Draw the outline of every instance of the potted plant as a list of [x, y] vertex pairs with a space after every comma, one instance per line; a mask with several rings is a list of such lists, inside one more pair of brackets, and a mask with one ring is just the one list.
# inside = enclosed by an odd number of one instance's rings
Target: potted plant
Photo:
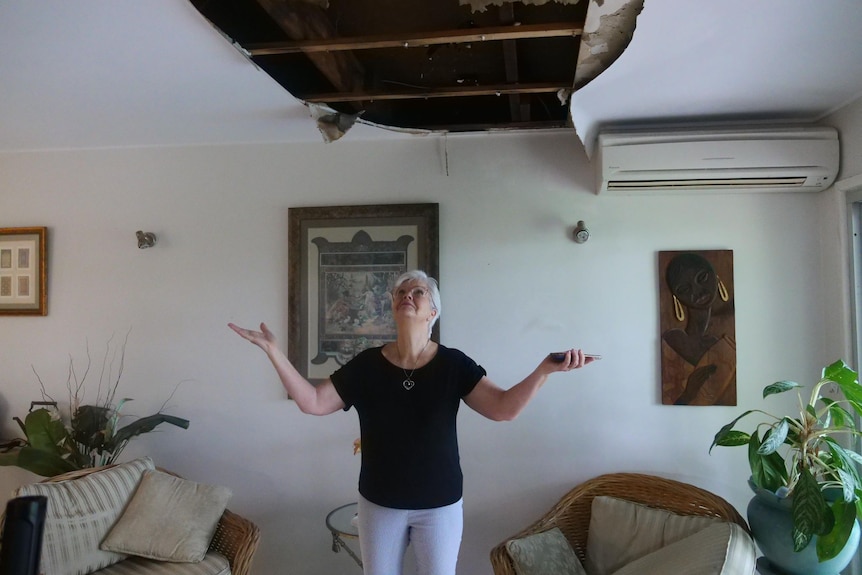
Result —
[[[126, 416], [120, 412], [131, 398], [115, 400], [122, 373], [125, 343], [120, 353], [118, 374], [113, 378], [109, 363], [110, 341], [103, 362], [97, 396], [93, 404], [85, 404], [83, 400], [86, 377], [90, 370], [89, 356], [84, 374], [79, 380], [71, 358], [66, 385], [69, 398], [68, 406], [61, 410], [57, 402], [48, 394], [42, 381], [38, 376], [43, 400], [31, 402], [30, 409], [24, 420], [14, 417], [24, 436], [0, 443], [0, 466], [17, 466], [42, 476], [49, 477], [75, 470], [111, 464], [115, 462], [130, 440], [139, 435], [150, 432], [164, 422], [185, 429], [189, 427], [188, 420], [160, 412], [120, 425]], [[113, 380], [112, 384], [103, 385], [102, 377]]]
[[[776, 415], [757, 409], [746, 411], [718, 431], [711, 446], [747, 446], [751, 473], [750, 482], [755, 492], [774, 494], [773, 499], [786, 501], [791, 514], [792, 546], [795, 553], [803, 551], [815, 540], [817, 562], [824, 562], [835, 558], [847, 544], [854, 530], [858, 546], [857, 517], [862, 517], [862, 484], [856, 465], [862, 463], [862, 457], [851, 446], [861, 434], [856, 425], [856, 415], [862, 415], [862, 391], [857, 374], [841, 359], [823, 369], [821, 378], [814, 386], [806, 402], [798, 390], [800, 407], [798, 416]], [[779, 381], [763, 388], [763, 398], [802, 387], [797, 382]], [[768, 419], [756, 425], [751, 433], [733, 429], [741, 419], [753, 413], [765, 415]], [[833, 399], [824, 395], [824, 391], [834, 384], [844, 397]], [[753, 524], [749, 505], [749, 522]]]
[[[149, 432], [162, 423], [167, 423], [187, 429], [190, 421], [175, 416], [159, 413], [137, 419], [122, 427], [118, 426], [122, 405], [130, 399], [124, 399], [117, 405], [81, 405], [76, 408], [69, 422], [65, 422], [59, 417], [56, 402], [32, 402], [30, 411], [23, 421], [17, 417], [13, 418], [22, 430], [25, 438], [17, 438], [0, 445], [0, 466], [17, 466], [45, 477], [50, 477], [71, 471], [114, 463], [129, 441], [136, 436]], [[32, 409], [38, 405], [44, 405], [36, 409]]]

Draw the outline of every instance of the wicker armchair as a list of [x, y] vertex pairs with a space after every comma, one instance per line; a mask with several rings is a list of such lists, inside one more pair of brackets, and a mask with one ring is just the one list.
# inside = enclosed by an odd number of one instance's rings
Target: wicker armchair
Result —
[[[582, 563], [586, 560], [587, 536], [593, 498], [597, 496], [610, 496], [678, 514], [716, 517], [737, 523], [750, 533], [748, 525], [736, 509], [721, 497], [689, 484], [654, 476], [634, 473], [615, 473], [594, 477], [571, 490], [545, 515], [527, 528], [507, 539], [519, 538], [558, 527], [566, 537]], [[493, 548], [490, 557], [495, 575], [515, 575], [514, 565], [506, 549], [504, 541]]]
[[[252, 522], [226, 509], [220, 519], [209, 549], [217, 552], [227, 558], [230, 564], [232, 575], [249, 575], [253, 557], [259, 544], [260, 535], [258, 527]], [[59, 481], [77, 479], [99, 470], [105, 469], [107, 467], [98, 467], [69, 472], [46, 479], [42, 482], [55, 482]], [[162, 468], [157, 468], [163, 472], [178, 476], [178, 475]]]

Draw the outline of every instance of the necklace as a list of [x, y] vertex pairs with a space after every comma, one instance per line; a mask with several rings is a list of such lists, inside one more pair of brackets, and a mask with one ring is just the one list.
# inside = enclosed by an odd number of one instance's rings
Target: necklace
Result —
[[409, 391], [415, 386], [415, 382], [412, 380], [412, 376], [416, 369], [426, 348], [427, 348], [430, 342], [430, 337], [418, 356], [413, 368], [408, 375], [407, 370], [402, 367], [404, 373], [406, 379], [401, 383], [405, 390]]

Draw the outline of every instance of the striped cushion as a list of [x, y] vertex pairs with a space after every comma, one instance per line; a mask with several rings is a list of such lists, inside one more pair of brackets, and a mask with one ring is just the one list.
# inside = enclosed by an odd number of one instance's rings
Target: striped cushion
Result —
[[632, 562], [614, 573], [614, 575], [723, 575], [753, 575], [755, 571], [756, 551], [753, 541], [741, 527], [735, 523], [723, 522], [711, 526], [695, 534], [680, 540]]
[[14, 496], [43, 495], [48, 498], [40, 570], [43, 575], [84, 575], [122, 560], [126, 555], [99, 550], [99, 545], [122, 512], [126, 503], [135, 489], [145, 469], [155, 469], [152, 459], [142, 458], [78, 478], [50, 483], [40, 483], [23, 486], [16, 491]]
[[216, 552], [209, 552], [202, 561], [195, 563], [183, 563], [165, 562], [137, 557], [132, 557], [98, 571], [96, 575], [230, 575], [231, 571], [228, 560]]
[[616, 498], [598, 495], [593, 501], [588, 531], [586, 557], [584, 567], [589, 575], [610, 575], [631, 562], [722, 521], [718, 518], [695, 516], [683, 516]]

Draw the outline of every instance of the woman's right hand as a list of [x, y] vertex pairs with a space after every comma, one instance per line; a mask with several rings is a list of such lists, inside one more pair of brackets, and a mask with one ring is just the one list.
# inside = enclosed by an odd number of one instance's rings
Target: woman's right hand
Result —
[[260, 324], [260, 331], [258, 331], [242, 328], [230, 322], [227, 326], [245, 339], [256, 345], [268, 353], [270, 351], [277, 348], [277, 340], [275, 336], [267, 327], [264, 322]]
[[260, 331], [241, 328], [229, 322], [228, 327], [247, 340], [264, 350], [275, 368], [284, 387], [288, 394], [296, 403], [302, 412], [317, 415], [325, 415], [343, 409], [345, 405], [330, 379], [326, 379], [315, 387], [304, 376], [300, 374], [278, 347], [277, 339], [264, 323], [260, 323]]

